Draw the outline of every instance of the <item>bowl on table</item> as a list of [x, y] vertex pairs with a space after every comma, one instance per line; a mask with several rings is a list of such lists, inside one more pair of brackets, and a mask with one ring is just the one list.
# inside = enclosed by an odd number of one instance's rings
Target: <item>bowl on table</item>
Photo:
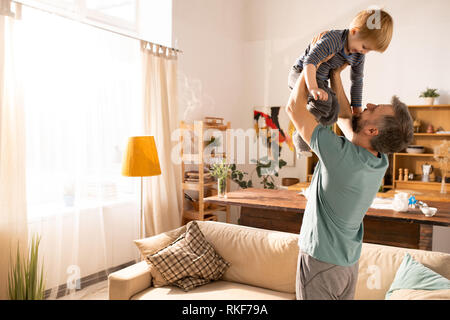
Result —
[[437, 208], [431, 207], [421, 207], [421, 210], [424, 215], [428, 217], [431, 217], [435, 215], [437, 211]]
[[420, 154], [425, 152], [425, 150], [424, 146], [418, 145], [409, 145], [406, 150], [408, 152], [406, 153], [416, 154]]

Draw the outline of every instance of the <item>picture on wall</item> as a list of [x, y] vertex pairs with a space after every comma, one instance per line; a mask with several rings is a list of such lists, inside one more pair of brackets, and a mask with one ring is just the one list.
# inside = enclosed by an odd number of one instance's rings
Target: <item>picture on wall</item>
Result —
[[295, 130], [287, 114], [282, 110], [280, 106], [272, 106], [270, 107], [254, 107], [253, 112], [253, 116], [254, 128], [258, 137], [262, 135], [270, 139], [271, 133], [270, 135], [271, 130], [279, 130], [279, 146], [281, 147], [280, 158], [287, 162], [286, 166], [294, 168], [296, 155], [292, 139], [292, 135]]

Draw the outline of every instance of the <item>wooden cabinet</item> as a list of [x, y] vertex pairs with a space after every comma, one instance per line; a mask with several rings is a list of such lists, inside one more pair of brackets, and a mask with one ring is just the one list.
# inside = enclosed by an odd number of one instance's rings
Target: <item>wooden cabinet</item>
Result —
[[[380, 187], [385, 190], [390, 189], [407, 189], [418, 190], [439, 191], [441, 188], [441, 182], [436, 181], [436, 177], [438, 178], [444, 176], [438, 163], [434, 158], [434, 147], [446, 140], [450, 140], [450, 133], [437, 134], [438, 128], [446, 132], [450, 132], [450, 105], [408, 105], [410, 113], [414, 120], [420, 120], [421, 125], [414, 134], [414, 141], [410, 144], [415, 145], [421, 145], [425, 147], [424, 153], [420, 154], [407, 153], [405, 149], [402, 152], [389, 155], [389, 167], [383, 180], [383, 185]], [[426, 182], [422, 182], [422, 164], [432, 164], [435, 181]], [[307, 182], [310, 182], [316, 165], [318, 161], [317, 156], [313, 154], [313, 156], [307, 159], [307, 164], [306, 168], [307, 172]], [[408, 173], [414, 173], [414, 178], [407, 181], [399, 180], [399, 169], [402, 168], [404, 178], [404, 169], [408, 169]], [[339, 135], [343, 135], [335, 123], [331, 129]], [[435, 133], [427, 133], [427, 129], [429, 125], [433, 126]], [[446, 183], [447, 188], [450, 183]]]
[[[407, 152], [395, 153], [392, 155], [393, 161], [392, 171], [393, 181], [393, 188], [398, 189], [427, 190], [438, 191], [442, 188], [439, 178], [446, 176], [439, 164], [434, 157], [434, 148], [450, 138], [450, 105], [412, 105], [408, 106], [410, 113], [414, 120], [420, 120], [420, 125], [418, 131], [414, 133], [414, 140], [412, 145], [419, 145], [424, 147], [424, 152], [420, 154], [408, 153]], [[433, 171], [429, 182], [422, 182], [422, 165], [429, 164], [433, 166]], [[405, 180], [405, 169], [414, 174], [414, 178]], [[428, 133], [427, 130], [430, 125], [433, 127], [434, 133]], [[441, 134], [435, 132], [439, 130], [446, 132]], [[400, 168], [403, 173], [400, 178]], [[446, 186], [450, 185], [447, 182]]]
[[[204, 121], [195, 121], [192, 125], [181, 121], [180, 126], [181, 165], [182, 187], [183, 193], [196, 193], [192, 198], [194, 202], [190, 204], [191, 208], [186, 208], [183, 204], [182, 215], [184, 224], [192, 220], [212, 220], [217, 221], [217, 212], [222, 211], [226, 212], [226, 222], [229, 223], [230, 219], [230, 206], [225, 206], [213, 205], [204, 202], [204, 198], [210, 196], [217, 195], [217, 182], [213, 179], [208, 179], [210, 162], [211, 158], [228, 158], [226, 150], [228, 150], [230, 122], [223, 124], [223, 119], [219, 118], [206, 117]], [[218, 148], [226, 152], [217, 153], [213, 147], [205, 151], [211, 136], [220, 139], [222, 146]], [[227, 191], [229, 191], [230, 180], [228, 178], [227, 183]], [[194, 174], [197, 178], [192, 179], [190, 174]]]

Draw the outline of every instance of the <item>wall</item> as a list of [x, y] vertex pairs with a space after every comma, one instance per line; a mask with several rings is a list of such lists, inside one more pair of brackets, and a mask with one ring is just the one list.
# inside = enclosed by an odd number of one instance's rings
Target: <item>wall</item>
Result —
[[[395, 28], [392, 43], [383, 55], [372, 51], [367, 57], [363, 102], [386, 103], [396, 93], [406, 104], [420, 104], [419, 93], [428, 86], [438, 88], [441, 95], [437, 103], [450, 103], [449, 90], [446, 86], [450, 79], [450, 63], [445, 54], [450, 48], [450, 42], [446, 41], [446, 31], [450, 29], [448, 15], [450, 4], [447, 0], [413, 1], [402, 0], [378, 1], [355, 0], [339, 1], [257, 0], [236, 1], [210, 0], [173, 0], [173, 40], [184, 52], [179, 58], [180, 82], [180, 116], [200, 118], [206, 115], [218, 115], [230, 120], [233, 128], [249, 128], [253, 127], [251, 113], [253, 106], [284, 106], [288, 99], [287, 74], [291, 65], [306, 47], [314, 35], [325, 30], [346, 28], [357, 12], [371, 5], [381, 5], [395, 18]], [[448, 228], [435, 228], [433, 249], [450, 253], [450, 233]], [[283, 168], [279, 177], [287, 176], [298, 177], [305, 182], [305, 159], [299, 159], [294, 167]], [[342, 75], [345, 88], [350, 88], [349, 73], [347, 69]], [[246, 171], [251, 172], [251, 166], [243, 166]]]
[[139, 37], [145, 40], [155, 43], [170, 47], [172, 47], [172, 0], [139, 0], [138, 16], [139, 32]]
[[[204, 116], [217, 116], [231, 122], [231, 128], [241, 128], [246, 127], [245, 117], [250, 116], [243, 112], [247, 107], [243, 98], [244, 92], [244, 62], [242, 58], [244, 54], [243, 30], [245, 20], [242, 0], [173, 0], [173, 43], [184, 52], [179, 57], [179, 95], [180, 119], [189, 122], [203, 119]], [[233, 207], [232, 212], [233, 222], [237, 222], [237, 210]], [[224, 220], [223, 215], [219, 219]]]
[[217, 116], [232, 120], [232, 127], [240, 127], [242, 123], [240, 119], [241, 111], [244, 106], [242, 97], [244, 84], [243, 45], [242, 31], [244, 22], [243, 0], [217, 0], [213, 1], [203, 0], [173, 0], [173, 41], [184, 52], [179, 57], [180, 116], [184, 119], [190, 120], [207, 115]]

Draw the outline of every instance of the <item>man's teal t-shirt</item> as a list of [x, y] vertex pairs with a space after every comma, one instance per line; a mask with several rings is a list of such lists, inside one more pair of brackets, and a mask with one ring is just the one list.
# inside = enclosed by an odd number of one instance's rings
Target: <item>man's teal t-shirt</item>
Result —
[[377, 157], [365, 149], [354, 144], [344, 137], [338, 136], [328, 128], [319, 124], [314, 130], [311, 138], [310, 147], [319, 159], [315, 169], [309, 189], [308, 197], [299, 237], [299, 244], [300, 250], [321, 261], [336, 265], [349, 266], [357, 262], [360, 256], [363, 236], [363, 219], [373, 200], [380, 186], [388, 165], [388, 157], [383, 154]]

